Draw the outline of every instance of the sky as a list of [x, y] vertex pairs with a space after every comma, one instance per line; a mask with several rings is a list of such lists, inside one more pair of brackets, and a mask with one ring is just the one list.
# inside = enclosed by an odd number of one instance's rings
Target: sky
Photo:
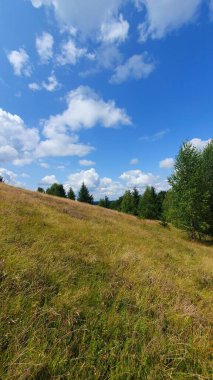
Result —
[[46, 188], [55, 182], [62, 183], [66, 189], [73, 188], [76, 193], [84, 181], [96, 199], [106, 196], [114, 200], [128, 190], [136, 186], [142, 194], [146, 186], [154, 186], [158, 192], [169, 188], [167, 179], [173, 169], [175, 158], [182, 143], [189, 140], [197, 149], [203, 149], [213, 136], [213, 0], [21, 0], [0, 0], [0, 173], [8, 184], [34, 190], [39, 186]]

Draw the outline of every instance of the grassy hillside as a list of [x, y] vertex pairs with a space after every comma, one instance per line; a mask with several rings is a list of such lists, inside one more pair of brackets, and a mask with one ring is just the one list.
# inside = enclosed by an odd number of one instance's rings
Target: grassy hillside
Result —
[[212, 305], [211, 290], [213, 279], [213, 246], [188, 241], [181, 231], [161, 227], [158, 223], [139, 220], [131, 216], [41, 194], [24, 191], [0, 184], [0, 333], [0, 380], [97, 380], [123, 380], [146, 379], [151, 380], [188, 379], [192, 380], [211, 379], [211, 339]]

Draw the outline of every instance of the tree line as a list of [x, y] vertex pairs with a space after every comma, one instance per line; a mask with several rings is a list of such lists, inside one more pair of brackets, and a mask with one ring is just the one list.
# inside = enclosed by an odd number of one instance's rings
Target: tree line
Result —
[[[181, 229], [186, 230], [191, 238], [201, 238], [205, 235], [213, 237], [213, 140], [202, 150], [197, 149], [191, 144], [187, 142], [182, 145], [176, 158], [173, 174], [168, 179], [171, 189], [167, 191], [161, 191], [157, 193], [154, 187], [147, 187], [142, 195], [136, 187], [132, 191], [128, 190], [120, 197], [116, 200], [110, 201], [108, 197], [102, 198], [99, 202], [95, 202], [86, 185], [83, 183], [78, 193], [77, 198], [72, 188], [66, 193], [62, 184], [54, 184], [46, 190], [47, 194], [54, 195], [92, 204], [97, 204], [101, 207], [103, 207], [134, 215], [140, 218], [158, 220], [165, 226], [170, 223]], [[38, 191], [45, 192], [43, 188], [38, 188]]]
[[58, 197], [67, 198], [71, 200], [92, 204], [93, 204], [94, 200], [93, 196], [89, 191], [87, 187], [84, 182], [83, 182], [77, 196], [77, 198], [71, 186], [68, 191], [69, 192], [66, 192], [63, 185], [61, 184], [55, 183], [45, 190], [41, 187], [38, 187], [37, 191], [41, 193], [45, 193], [49, 195], [58, 196]]

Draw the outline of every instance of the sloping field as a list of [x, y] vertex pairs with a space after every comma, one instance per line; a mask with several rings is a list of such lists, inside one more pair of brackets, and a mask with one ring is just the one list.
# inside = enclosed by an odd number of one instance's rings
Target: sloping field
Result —
[[213, 263], [213, 245], [189, 242], [183, 233], [172, 228], [164, 228], [156, 222], [142, 221], [130, 216], [92, 206], [17, 189], [0, 184], [0, 294], [0, 380], [97, 380], [132, 380], [136, 379], [163, 380], [171, 379], [186, 380], [212, 379], [211, 366], [211, 342]]

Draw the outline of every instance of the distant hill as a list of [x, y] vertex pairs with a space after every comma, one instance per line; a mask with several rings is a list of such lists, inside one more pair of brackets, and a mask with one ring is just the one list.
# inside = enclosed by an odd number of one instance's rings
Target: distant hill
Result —
[[19, 189], [0, 184], [0, 368], [0, 380], [7, 380], [108, 380], [165, 380], [169, 379], [188, 380], [210, 379], [212, 366], [210, 361], [211, 343], [213, 263], [213, 246], [189, 241], [183, 233], [171, 227], [165, 229], [158, 222], [146, 221], [110, 210]]

